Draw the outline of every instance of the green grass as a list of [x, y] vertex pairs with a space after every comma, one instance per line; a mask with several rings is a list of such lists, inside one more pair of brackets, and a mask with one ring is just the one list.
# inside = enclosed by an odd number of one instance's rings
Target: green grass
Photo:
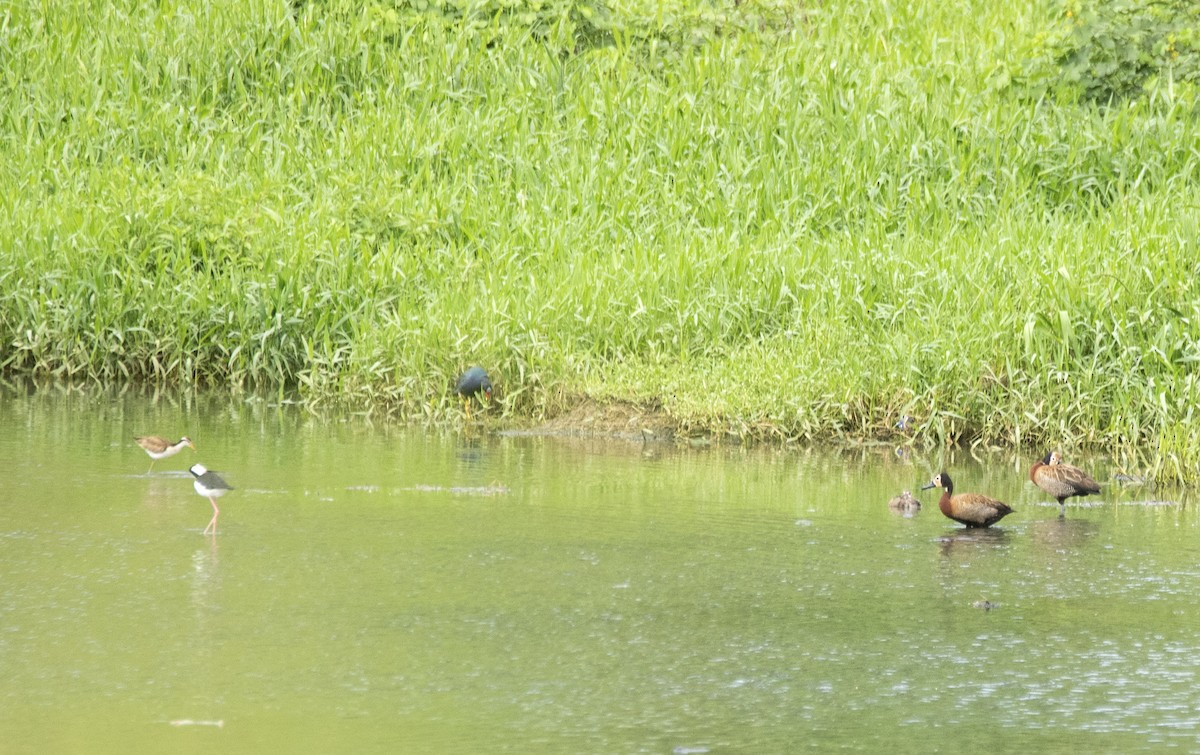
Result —
[[690, 429], [813, 442], [884, 435], [902, 413], [916, 417], [918, 438], [933, 443], [1138, 449], [1186, 460], [1163, 475], [1197, 480], [1200, 329], [1200, 155], [1195, 101], [1168, 93], [1111, 109], [1025, 98], [1006, 83], [1054, 15], [1044, 4], [832, 1], [772, 16], [776, 24], [712, 30], [703, 36], [612, 33], [610, 44], [513, 24], [454, 25], [387, 14], [379, 4], [357, 12], [262, 2], [11, 3], [0, 18], [0, 371], [61, 379], [297, 390], [307, 401], [370, 407], [410, 419], [442, 420], [458, 410], [447, 393], [455, 375], [470, 363], [490, 368], [512, 421], [561, 412], [579, 395], [658, 402]]

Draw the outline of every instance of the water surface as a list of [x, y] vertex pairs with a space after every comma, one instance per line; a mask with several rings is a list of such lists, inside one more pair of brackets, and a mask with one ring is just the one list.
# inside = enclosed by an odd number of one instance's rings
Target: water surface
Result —
[[[437, 433], [371, 423], [356, 417], [315, 417], [294, 406], [211, 395], [169, 397], [60, 390], [0, 393], [0, 747], [4, 752], [171, 750], [693, 752], [754, 752], [885, 748], [911, 751], [1200, 748], [1200, 552], [1194, 507], [1166, 492], [1112, 487], [1058, 519], [1058, 508], [1026, 480], [1030, 458], [896, 455], [891, 446], [821, 454], [793, 449], [679, 448], [670, 445], [495, 435], [470, 428]], [[1000, 497], [1018, 510], [990, 532], [967, 531], [938, 514], [931, 492], [924, 510], [910, 519], [890, 513], [885, 502], [902, 488], [915, 488], [944, 464], [961, 488]], [[217, 536], [202, 536], [212, 507], [193, 491], [186, 467], [200, 460], [237, 488], [223, 500]], [[198, 448], [154, 465], [131, 440], [141, 434], [191, 435]], [[1106, 479], [1104, 460], [1091, 460], [1091, 472]]]

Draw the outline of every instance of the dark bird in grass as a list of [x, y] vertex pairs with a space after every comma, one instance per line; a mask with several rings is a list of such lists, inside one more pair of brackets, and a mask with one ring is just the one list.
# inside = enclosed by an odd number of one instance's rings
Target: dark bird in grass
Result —
[[198, 494], [208, 498], [213, 507], [214, 514], [212, 519], [202, 534], [216, 534], [217, 520], [220, 514], [216, 499], [235, 489], [214, 472], [210, 471], [201, 464], [195, 464], [188, 470], [195, 478], [193, 485]]
[[159, 436], [135, 436], [135, 441], [150, 457], [152, 461], [147, 473], [148, 474], [152, 471], [155, 461], [175, 455], [185, 447], [189, 447], [195, 450], [193, 442], [186, 436], [173, 443], [167, 439]]
[[1056, 499], [1060, 506], [1060, 516], [1065, 515], [1065, 500], [1070, 497], [1091, 495], [1101, 493], [1099, 484], [1079, 468], [1063, 463], [1059, 451], [1052, 451], [1033, 465], [1030, 470], [1030, 479], [1035, 485]]
[[470, 404], [472, 399], [481, 394], [490, 401], [493, 390], [492, 383], [487, 373], [483, 368], [476, 366], [470, 368], [459, 377], [456, 386], [455, 391], [462, 399], [468, 419], [470, 419]]
[[942, 488], [943, 493], [939, 501], [939, 507], [944, 516], [970, 527], [988, 527], [1014, 511], [1012, 508], [1002, 502], [981, 494], [971, 493], [953, 494], [953, 482], [948, 474], [943, 471], [922, 487], [922, 491], [937, 487]]
[[890, 509], [896, 512], [909, 516], [921, 509], [921, 502], [913, 496], [909, 490], [905, 490], [900, 494], [890, 499], [888, 504]]

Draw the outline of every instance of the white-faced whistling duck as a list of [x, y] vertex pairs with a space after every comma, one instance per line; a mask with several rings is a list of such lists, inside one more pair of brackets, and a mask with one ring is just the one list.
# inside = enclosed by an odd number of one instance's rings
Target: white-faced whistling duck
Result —
[[1014, 511], [1012, 508], [1002, 502], [980, 494], [973, 493], [953, 494], [953, 482], [948, 474], [943, 471], [934, 477], [922, 490], [938, 487], [942, 488], [943, 493], [939, 501], [939, 507], [944, 516], [970, 527], [988, 527]]
[[1060, 516], [1065, 515], [1065, 500], [1070, 497], [1097, 494], [1101, 492], [1099, 484], [1079, 468], [1061, 462], [1060, 451], [1052, 451], [1033, 465], [1030, 470], [1030, 480], [1041, 489], [1056, 499], [1060, 506]]

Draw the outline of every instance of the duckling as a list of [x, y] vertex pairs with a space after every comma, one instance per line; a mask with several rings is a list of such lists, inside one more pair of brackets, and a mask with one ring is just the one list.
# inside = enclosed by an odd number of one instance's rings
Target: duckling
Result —
[[891, 498], [888, 503], [890, 509], [898, 513], [902, 513], [908, 516], [920, 510], [921, 506], [921, 502], [913, 496], [909, 490], [904, 490], [902, 493]]

